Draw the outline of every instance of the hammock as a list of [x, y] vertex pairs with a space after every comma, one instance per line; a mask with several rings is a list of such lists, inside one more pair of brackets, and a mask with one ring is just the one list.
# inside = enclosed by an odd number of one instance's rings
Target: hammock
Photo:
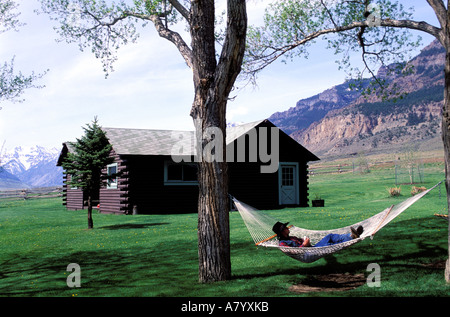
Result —
[[377, 232], [417, 201], [440, 184], [441, 182], [431, 188], [413, 196], [398, 204], [394, 205], [367, 219], [349, 226], [331, 230], [310, 230], [293, 226], [289, 228], [292, 235], [303, 238], [305, 236], [309, 237], [312, 245], [318, 242], [324, 237], [330, 233], [341, 234], [350, 233], [350, 227], [356, 228], [360, 225], [364, 227], [364, 231], [360, 237], [346, 242], [322, 247], [288, 247], [280, 246], [272, 230], [273, 225], [277, 222], [277, 220], [238, 200], [234, 197], [230, 196], [241, 216], [252, 238], [257, 246], [270, 247], [277, 248], [287, 255], [295, 259], [305, 263], [311, 263], [325, 256], [339, 251], [359, 242], [370, 236], [372, 240], [376, 232]]

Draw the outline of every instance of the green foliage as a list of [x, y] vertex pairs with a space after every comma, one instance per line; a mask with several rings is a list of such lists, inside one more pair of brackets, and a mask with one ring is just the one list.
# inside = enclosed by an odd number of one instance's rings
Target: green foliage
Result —
[[32, 88], [42, 88], [42, 86], [38, 86], [34, 84], [35, 81], [43, 76], [46, 73], [37, 75], [33, 72], [32, 74], [27, 76], [22, 74], [21, 72], [15, 72], [14, 69], [14, 57], [10, 63], [6, 62], [2, 65], [0, 65], [0, 102], [7, 100], [13, 102], [21, 102], [24, 100], [19, 97], [24, 93], [25, 89]]
[[114, 159], [110, 155], [112, 148], [105, 134], [98, 124], [97, 118], [95, 118], [92, 124], [88, 124], [87, 127], [83, 127], [85, 134], [74, 143], [69, 143], [73, 150], [68, 153], [66, 158], [62, 164], [66, 174], [70, 175], [71, 179], [68, 184], [82, 189], [88, 193], [93, 193], [96, 189], [98, 192], [103, 180], [107, 177], [101, 174], [106, 165], [112, 163]]
[[130, 42], [134, 42], [138, 37], [135, 26], [132, 20], [126, 18], [125, 12], [128, 10], [128, 5], [123, 1], [115, 2], [100, 0], [95, 1], [91, 0], [75, 0], [71, 1], [63, 0], [41, 0], [41, 9], [38, 13], [47, 13], [51, 19], [60, 22], [60, 28], [55, 27], [56, 32], [60, 35], [60, 40], [70, 43], [78, 43], [80, 50], [84, 51], [89, 46], [96, 57], [102, 60], [104, 70], [107, 74], [113, 70], [112, 64], [117, 60], [115, 52], [118, 48]]
[[[33, 73], [27, 77], [20, 72], [14, 72], [14, 56], [10, 63], [6, 62], [2, 65], [0, 65], [0, 103], [7, 100], [13, 102], [22, 102], [23, 100], [18, 98], [23, 94], [25, 89], [32, 88], [42, 88], [42, 86], [37, 86], [33, 83], [38, 79], [41, 78], [45, 73], [37, 75]], [[13, 0], [5, 0], [0, 2], [0, 34], [10, 30], [18, 30], [19, 27], [25, 25], [18, 20], [20, 13], [16, 11], [18, 5]]]
[[24, 25], [18, 20], [18, 16], [21, 14], [20, 13], [16, 11], [18, 5], [13, 1], [11, 0], [4, 0], [0, 2], [0, 33], [13, 29], [13, 30], [17, 30], [18, 27]]
[[146, 15], [157, 15], [162, 17], [168, 17], [172, 23], [177, 21], [177, 12], [170, 3], [170, 1], [164, 0], [133, 0], [134, 4], [134, 11], [139, 12]]
[[274, 35], [272, 43], [270, 43], [280, 47], [286, 43], [291, 43], [302, 38], [307, 34], [314, 32], [321, 28], [324, 22], [323, 13], [323, 9], [319, 2], [311, 1], [294, 1], [290, 0], [286, 1], [276, 2], [275, 4], [271, 4], [264, 17], [264, 21], [270, 34]]
[[137, 23], [141, 23], [145, 27], [153, 16], [157, 16], [165, 21], [166, 26], [177, 22], [179, 16], [174, 8], [166, 0], [134, 0], [130, 5], [130, 1], [80, 0], [41, 0], [41, 10], [37, 13], [47, 13], [52, 20], [59, 22], [59, 27], [54, 27], [60, 37], [60, 41], [65, 41], [69, 43], [77, 43], [82, 51], [89, 47], [97, 58], [101, 59], [106, 76], [113, 71], [113, 65], [117, 58], [116, 53], [119, 48], [129, 43], [135, 43], [139, 36]]
[[[316, 39], [322, 36], [328, 43], [328, 48], [334, 50], [336, 56], [340, 56], [337, 61], [339, 68], [345, 71], [349, 77], [363, 81], [368, 76], [375, 76], [374, 72], [381, 66], [396, 63], [397, 66], [389, 70], [398, 74], [410, 71], [402, 62], [408, 60], [413, 49], [419, 45], [420, 38], [414, 41], [408, 29], [385, 27], [375, 24], [381, 20], [402, 20], [411, 18], [413, 9], [406, 9], [396, 1], [384, 0], [369, 1], [301, 0], [279, 1], [274, 2], [266, 11], [263, 26], [254, 26], [249, 28], [249, 32], [247, 37], [248, 47], [243, 70], [249, 76], [254, 76], [265, 67], [278, 59], [285, 60], [300, 56], [308, 57], [307, 47]], [[352, 85], [368, 94], [374, 93], [380, 86], [386, 89], [386, 96], [397, 94], [397, 87], [390, 87], [388, 92], [388, 83], [381, 79], [377, 79], [368, 85], [364, 82], [360, 85]], [[376, 18], [374, 24], [367, 25], [372, 18]]]

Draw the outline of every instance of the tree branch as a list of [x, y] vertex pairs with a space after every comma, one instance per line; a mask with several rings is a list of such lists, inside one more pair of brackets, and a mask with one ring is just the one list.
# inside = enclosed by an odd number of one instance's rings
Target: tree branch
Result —
[[367, 22], [354, 22], [348, 25], [344, 26], [338, 26], [333, 28], [325, 29], [311, 33], [307, 35], [302, 39], [290, 44], [280, 47], [270, 47], [266, 46], [266, 49], [271, 49], [272, 52], [263, 56], [258, 56], [254, 59], [257, 61], [262, 61], [261, 66], [253, 70], [254, 73], [258, 72], [275, 61], [276, 60], [294, 49], [311, 41], [321, 36], [333, 33], [337, 33], [346, 31], [362, 27], [366, 27], [368, 26]]
[[[276, 48], [267, 46], [266, 45], [264, 50], [268, 49], [271, 51], [264, 55], [256, 56], [251, 56], [254, 58], [252, 64], [259, 65], [250, 72], [256, 73], [272, 63], [279, 58], [298, 47], [324, 35], [343, 32], [359, 28], [363, 30], [369, 26], [369, 21], [360, 21], [342, 26], [336, 26], [332, 28], [325, 29], [310, 33], [303, 38], [290, 44]], [[385, 19], [380, 21], [380, 26], [384, 27], [405, 28], [419, 30], [431, 34], [442, 42], [444, 37], [443, 30], [439, 28], [422, 21], [420, 22], [409, 20], [401, 20]], [[364, 46], [364, 44], [361, 40], [362, 34], [358, 33], [358, 40], [360, 45]]]
[[326, 11], [330, 19], [330, 20], [335, 27], [338, 27], [337, 23], [334, 20], [333, 16], [331, 12], [324, 2], [322, 1], [324, 0], [322, 0], [320, 1], [322, 5]]
[[447, 10], [442, 0], [427, 0], [428, 4], [432, 7], [437, 17], [439, 22], [442, 29], [445, 28], [447, 19]]
[[173, 31], [167, 28], [165, 28], [160, 18], [156, 16], [151, 16], [150, 19], [154, 24], [159, 36], [168, 40], [174, 44], [177, 48], [184, 59], [189, 68], [193, 69], [193, 57], [191, 48], [189, 47], [179, 33]]
[[140, 19], [147, 20], [151, 21], [154, 25], [160, 37], [164, 38], [168, 40], [174, 44], [177, 48], [187, 64], [192, 70], [193, 66], [193, 58], [192, 51], [181, 36], [180, 34], [165, 27], [161, 20], [161, 18], [156, 15], [146, 15], [128, 11], [124, 13], [125, 15], [135, 17]]
[[175, 0], [169, 0], [169, 1], [172, 5], [186, 20], [189, 24], [190, 19], [189, 16], [189, 10], [186, 9], [179, 1]]
[[220, 80], [223, 91], [220, 92], [219, 95], [228, 96], [231, 90], [236, 78], [240, 72], [245, 49], [247, 25], [246, 4], [246, 0], [228, 0], [228, 18], [225, 39], [215, 76], [216, 76], [216, 82]]
[[428, 33], [433, 36], [440, 40], [443, 35], [442, 31], [444, 30], [441, 28], [436, 27], [427, 23], [423, 21], [419, 22], [410, 20], [401, 20], [383, 19], [385, 20], [381, 20], [381, 24], [380, 25], [385, 27], [404, 28], [413, 29], [421, 31]]

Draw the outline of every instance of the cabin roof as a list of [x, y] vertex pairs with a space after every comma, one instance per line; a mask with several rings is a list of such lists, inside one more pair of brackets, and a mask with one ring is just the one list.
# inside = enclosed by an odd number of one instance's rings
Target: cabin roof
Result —
[[176, 144], [184, 143], [187, 148], [191, 148], [190, 142], [193, 137], [193, 131], [154, 130], [146, 129], [107, 128], [102, 128], [109, 140], [115, 152], [120, 155], [171, 155], [171, 152]]
[[[116, 153], [120, 155], [172, 155], [174, 148], [178, 148], [184, 147], [184, 153], [194, 155], [195, 136], [194, 131], [160, 130], [144, 129], [113, 128], [107, 127], [102, 129], [106, 134]], [[264, 121], [264, 120], [254, 122], [227, 128], [226, 133], [226, 143], [229, 144], [244, 134]]]
[[[182, 150], [184, 155], [194, 155], [195, 137], [194, 131], [159, 130], [101, 127], [106, 134], [116, 154], [121, 155], [173, 155], [173, 151]], [[226, 144], [228, 145], [252, 129], [264, 123], [274, 126], [269, 120], [261, 120], [231, 127], [227, 127], [226, 134]], [[311, 161], [320, 160], [315, 155], [311, 153], [297, 142], [296, 143], [301, 147], [308, 152], [308, 156]], [[70, 152], [70, 143], [64, 143], [65, 150]]]

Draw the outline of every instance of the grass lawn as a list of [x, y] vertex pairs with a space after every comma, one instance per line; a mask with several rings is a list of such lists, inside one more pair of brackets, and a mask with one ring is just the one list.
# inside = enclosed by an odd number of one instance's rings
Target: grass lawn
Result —
[[[433, 213], [445, 213], [444, 186], [441, 186], [441, 198], [438, 189], [434, 190], [380, 231], [373, 240], [368, 239], [348, 249], [311, 264], [305, 264], [291, 259], [277, 250], [255, 247], [242, 220], [237, 212], [230, 213], [232, 270], [234, 278], [230, 281], [203, 285], [198, 283], [197, 242], [197, 214], [123, 216], [94, 214], [94, 229], [88, 231], [86, 211], [67, 211], [56, 198], [24, 201], [14, 200], [0, 202], [0, 296], [27, 296], [90, 297], [97, 296], [154, 297], [159, 296], [182, 297], [244, 297], [341, 296], [450, 296], [450, 286], [445, 284], [443, 262], [448, 256], [448, 222]], [[310, 196], [319, 193], [325, 200], [325, 208], [293, 208], [267, 212], [277, 219], [290, 222], [298, 226], [315, 229], [327, 229], [345, 226], [366, 218], [410, 196], [410, 185], [403, 185], [401, 198], [389, 198], [386, 188], [394, 185], [392, 170], [379, 168], [363, 175], [353, 173], [317, 175], [310, 179]], [[289, 287], [316, 276], [330, 273], [371, 274], [366, 270], [370, 263], [379, 264], [381, 271], [381, 287], [370, 287], [366, 284], [346, 292], [319, 292], [300, 294], [289, 291]], [[443, 164], [434, 163], [427, 166], [424, 186], [429, 187], [444, 179]], [[69, 273], [65, 270], [71, 262], [81, 266], [81, 288], [69, 288], [65, 282]]]

